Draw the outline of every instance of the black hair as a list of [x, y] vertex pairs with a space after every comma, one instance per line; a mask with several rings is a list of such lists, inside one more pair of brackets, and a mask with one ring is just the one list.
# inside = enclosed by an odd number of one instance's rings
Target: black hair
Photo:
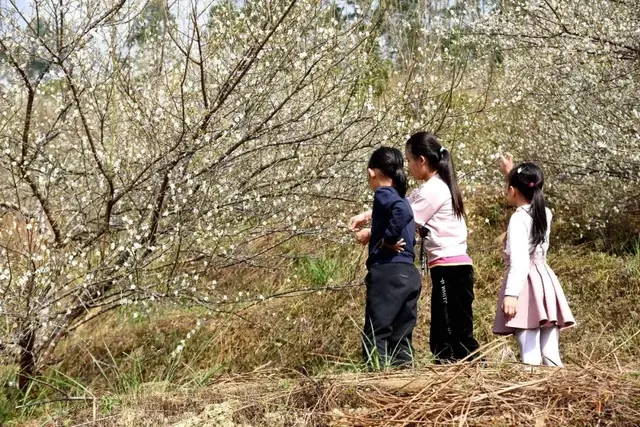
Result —
[[441, 179], [445, 182], [450, 191], [452, 199], [452, 204], [455, 215], [460, 218], [464, 215], [464, 206], [461, 193], [458, 185], [454, 167], [450, 152], [440, 144], [435, 136], [427, 132], [417, 132], [410, 137], [406, 143], [406, 147], [413, 157], [419, 159], [421, 156], [425, 158], [431, 169], [436, 170]]
[[396, 148], [386, 147], [382, 147], [375, 150], [370, 159], [368, 165], [368, 169], [378, 169], [386, 176], [392, 179], [393, 186], [401, 197], [405, 197], [407, 189], [407, 179], [404, 170], [404, 161], [402, 152]]
[[531, 243], [536, 246], [542, 243], [546, 240], [546, 235], [548, 226], [546, 208], [546, 202], [543, 193], [544, 179], [544, 175], [540, 167], [533, 163], [527, 162], [520, 164], [512, 169], [508, 176], [508, 184], [519, 191], [531, 204], [530, 214], [533, 220], [532, 224]]

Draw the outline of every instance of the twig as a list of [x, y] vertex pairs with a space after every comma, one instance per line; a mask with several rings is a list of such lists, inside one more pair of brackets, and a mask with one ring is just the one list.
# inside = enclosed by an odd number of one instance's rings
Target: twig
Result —
[[92, 397], [72, 396], [70, 397], [60, 398], [42, 401], [37, 401], [21, 405], [16, 406], [16, 410], [17, 409], [43, 405], [54, 403], [72, 401], [92, 401], [96, 398]]

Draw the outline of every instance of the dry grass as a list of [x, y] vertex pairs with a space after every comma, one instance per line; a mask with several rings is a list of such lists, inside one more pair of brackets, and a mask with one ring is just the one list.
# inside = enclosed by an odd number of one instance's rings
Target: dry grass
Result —
[[76, 410], [62, 418], [48, 418], [52, 426], [64, 419], [71, 425], [114, 426], [140, 426], [171, 425], [183, 427], [234, 426], [358, 426], [362, 427], [428, 425], [482, 426], [573, 426], [611, 425], [620, 427], [640, 425], [640, 372], [589, 364], [581, 368], [573, 367], [566, 369], [540, 368], [533, 370], [520, 365], [498, 364], [482, 367], [476, 363], [463, 364], [406, 371], [334, 375], [311, 377], [300, 376], [284, 381], [282, 371], [264, 371], [247, 374], [220, 376], [212, 386], [196, 390], [149, 384], [114, 411], [101, 415], [90, 408]]
[[640, 383], [618, 372], [599, 369], [573, 369], [569, 371], [540, 369], [536, 372], [526, 373], [520, 365], [509, 368], [480, 369], [472, 367], [452, 368], [424, 377], [400, 376], [394, 379], [402, 388], [387, 390], [383, 387], [375, 387], [375, 393], [361, 393], [362, 398], [368, 398], [372, 408], [364, 413], [350, 414], [346, 411], [347, 420], [345, 425], [362, 426], [405, 425], [456, 425], [481, 426], [498, 425], [575, 426], [613, 423], [617, 426], [631, 426], [640, 423], [640, 409], [638, 395]]
[[[101, 391], [106, 389], [93, 358], [114, 365], [111, 355], [119, 365], [118, 370], [127, 370], [135, 359], [142, 364], [144, 381], [162, 381], [170, 361], [169, 354], [194, 328], [199, 318], [208, 319], [186, 344], [178, 371], [169, 380], [178, 381], [217, 367], [228, 373], [242, 373], [266, 364], [312, 374], [352, 369], [354, 360], [359, 360], [359, 331], [362, 321], [364, 290], [359, 281], [363, 272], [362, 265], [354, 262], [359, 254], [341, 251], [333, 256], [344, 268], [330, 274], [333, 284], [352, 286], [335, 290], [301, 292], [255, 304], [251, 302], [227, 305], [224, 312], [207, 316], [204, 310], [163, 307], [142, 319], [133, 320], [129, 312], [118, 313], [82, 330], [59, 349], [60, 369]], [[554, 251], [549, 261], [561, 279], [579, 325], [561, 335], [562, 354], [569, 360], [602, 359], [615, 353], [621, 363], [636, 360], [640, 355], [640, 277], [633, 257], [620, 257], [567, 246]], [[475, 332], [480, 342], [487, 343], [494, 339], [491, 329], [496, 308], [496, 296], [504, 269], [500, 254], [500, 245], [478, 230], [472, 240], [476, 277]], [[219, 283], [222, 291], [234, 296], [240, 290], [267, 295], [309, 287], [310, 273], [294, 263], [285, 271], [271, 272], [245, 270], [237, 274], [230, 273]], [[425, 282], [414, 339], [421, 362], [429, 363], [428, 344], [430, 285]]]

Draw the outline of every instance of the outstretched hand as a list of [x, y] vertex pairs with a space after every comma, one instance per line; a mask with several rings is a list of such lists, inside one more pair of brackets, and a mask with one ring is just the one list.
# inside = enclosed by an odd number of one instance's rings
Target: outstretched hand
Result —
[[505, 153], [505, 154], [500, 156], [498, 159], [498, 166], [500, 171], [504, 176], [508, 175], [513, 168], [514, 164], [513, 163], [513, 157], [514, 156], [509, 153]]
[[366, 224], [368, 220], [367, 216], [363, 213], [356, 215], [351, 218], [348, 223], [348, 227], [350, 231], [355, 231], [361, 227], [362, 225]]

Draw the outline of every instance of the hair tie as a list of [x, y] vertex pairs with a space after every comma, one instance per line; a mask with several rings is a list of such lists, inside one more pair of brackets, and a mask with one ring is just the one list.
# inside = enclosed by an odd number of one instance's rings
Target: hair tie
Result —
[[442, 145], [439, 151], [440, 153], [444, 153], [446, 150], [447, 149], [443, 146]]
[[523, 168], [521, 167], [519, 168], [518, 168], [516, 172], [519, 174], [522, 172]]
[[534, 188], [535, 186], [535, 182], [530, 182], [529, 185], [530, 188]]

